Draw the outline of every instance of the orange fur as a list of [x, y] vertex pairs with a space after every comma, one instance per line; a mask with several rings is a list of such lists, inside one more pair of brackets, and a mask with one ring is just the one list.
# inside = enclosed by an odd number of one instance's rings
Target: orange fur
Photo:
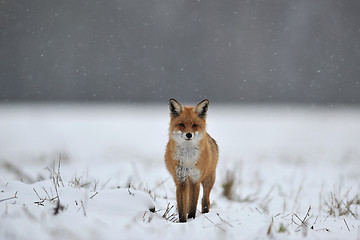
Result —
[[[218, 147], [215, 141], [206, 131], [206, 115], [208, 107], [208, 100], [204, 100], [195, 107], [184, 107], [173, 99], [169, 100], [170, 116], [169, 141], [166, 148], [165, 159], [166, 166], [173, 178], [176, 185], [176, 190], [177, 204], [180, 222], [187, 222], [187, 217], [195, 219], [196, 210], [200, 187], [200, 182], [203, 187], [202, 213], [208, 213], [210, 205], [209, 195], [215, 181], [216, 168], [218, 159]], [[191, 135], [191, 139], [187, 138]]]

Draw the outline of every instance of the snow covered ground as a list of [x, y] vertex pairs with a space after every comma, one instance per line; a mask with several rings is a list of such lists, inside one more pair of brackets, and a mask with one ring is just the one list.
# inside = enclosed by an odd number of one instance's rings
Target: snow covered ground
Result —
[[[163, 157], [168, 133], [168, 109], [166, 103], [162, 105], [78, 105], [6, 104], [0, 105], [0, 239], [224, 239], [347, 239], [360, 239], [360, 108], [352, 107], [327, 108], [323, 107], [276, 106], [210, 105], [208, 117], [208, 132], [219, 142], [220, 156], [215, 185], [211, 195], [212, 206], [209, 213], [204, 215], [198, 212], [195, 219], [182, 224], [176, 222], [175, 186], [165, 168]], [[227, 197], [223, 194], [225, 188], [233, 193]]]

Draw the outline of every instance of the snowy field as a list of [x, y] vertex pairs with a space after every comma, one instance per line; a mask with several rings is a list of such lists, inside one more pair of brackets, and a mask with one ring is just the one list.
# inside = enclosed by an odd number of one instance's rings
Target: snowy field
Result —
[[193, 239], [360, 239], [360, 108], [350, 107], [327, 108], [323, 107], [275, 106], [211, 105], [208, 114], [208, 132], [219, 142], [220, 156], [215, 185], [211, 195], [211, 208], [208, 214], [197, 213], [196, 218], [184, 223], [177, 223], [175, 187], [170, 175], [166, 170], [163, 157], [167, 140], [169, 118], [167, 104], [159, 105], [18, 105], [0, 104], [0, 239]]

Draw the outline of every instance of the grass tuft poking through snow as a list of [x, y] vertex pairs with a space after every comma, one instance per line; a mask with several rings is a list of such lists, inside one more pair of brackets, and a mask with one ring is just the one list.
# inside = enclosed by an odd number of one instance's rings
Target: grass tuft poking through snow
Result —
[[234, 200], [234, 195], [233, 190], [235, 182], [235, 173], [232, 171], [228, 171], [226, 175], [225, 179], [222, 185], [223, 191], [223, 196], [229, 200]]
[[340, 189], [339, 189], [338, 193], [332, 192], [330, 192], [328, 198], [324, 201], [327, 211], [330, 216], [338, 217], [351, 215], [352, 216], [356, 219], [360, 218], [359, 217], [357, 211], [360, 206], [360, 201], [359, 194], [357, 194], [351, 197], [349, 196], [351, 188], [342, 195]]

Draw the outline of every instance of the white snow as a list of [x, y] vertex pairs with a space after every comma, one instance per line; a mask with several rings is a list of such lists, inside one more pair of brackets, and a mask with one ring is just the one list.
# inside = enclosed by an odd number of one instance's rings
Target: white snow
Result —
[[[355, 107], [339, 107], [333, 108], [319, 107], [239, 105], [211, 105], [208, 114], [208, 132], [218, 141], [220, 152], [216, 182], [210, 197], [212, 204], [209, 214], [197, 213], [196, 218], [184, 224], [171, 221], [176, 215], [175, 186], [164, 165], [164, 154], [167, 141], [169, 116], [167, 104], [159, 105], [116, 105], [2, 104], [0, 108], [0, 239], [206, 239], [333, 239], [360, 239], [360, 124], [360, 109]], [[223, 185], [231, 173], [235, 174], [233, 201], [222, 196]], [[58, 194], [63, 209], [54, 215]], [[329, 206], [335, 206], [337, 200], [339, 207], [331, 214]], [[174, 207], [163, 217], [167, 206]], [[339, 210], [346, 211], [339, 217]], [[197, 208], [201, 211], [201, 200]], [[148, 210], [155, 207], [155, 213]], [[305, 218], [305, 225], [299, 221]], [[61, 155], [60, 169], [58, 164]]]

